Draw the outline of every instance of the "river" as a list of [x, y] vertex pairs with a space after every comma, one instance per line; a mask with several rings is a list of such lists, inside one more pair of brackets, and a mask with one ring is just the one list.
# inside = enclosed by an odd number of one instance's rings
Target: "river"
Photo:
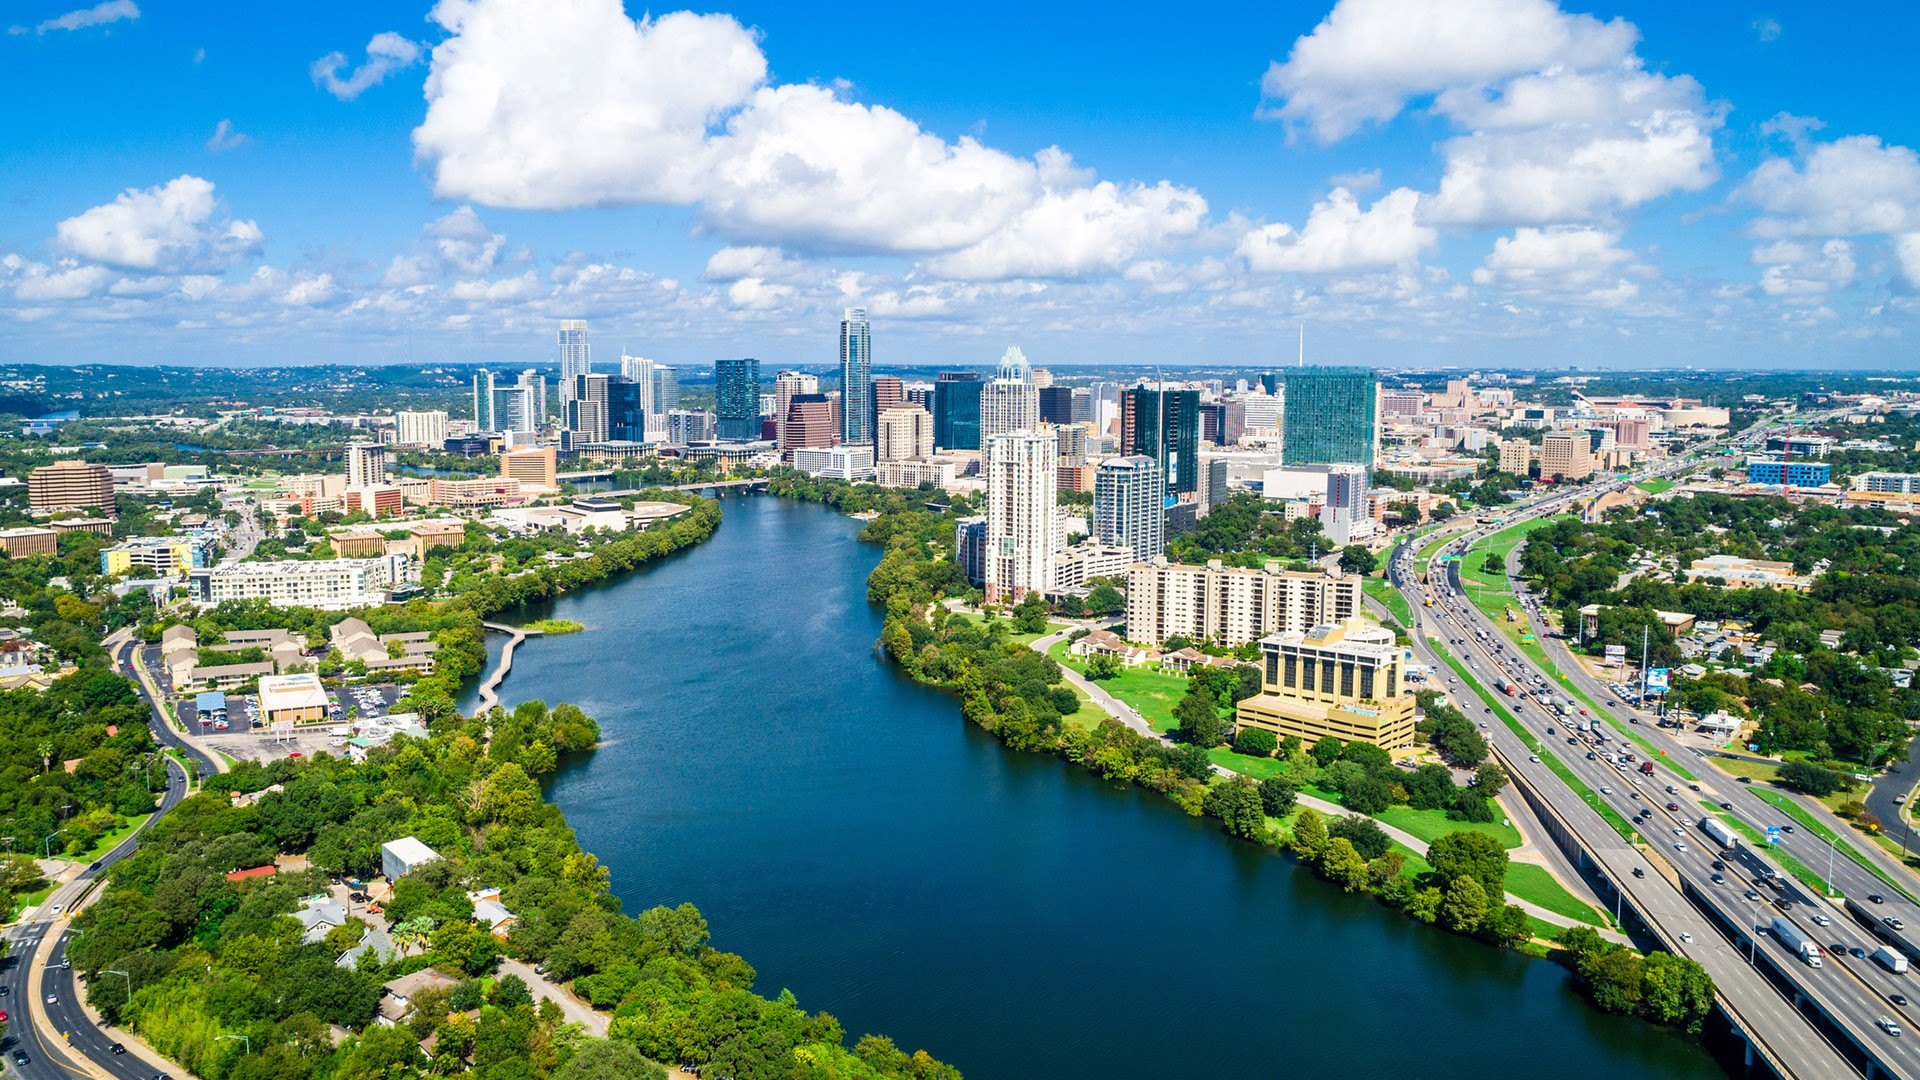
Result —
[[1367, 898], [1346, 895], [1281, 857], [1227, 837], [1158, 796], [1103, 782], [1054, 758], [1014, 753], [960, 719], [957, 701], [904, 679], [872, 653], [881, 615], [864, 600], [864, 580], [881, 553], [855, 540], [860, 525], [824, 507], [750, 495], [726, 499], [724, 523], [708, 543], [602, 586], [506, 618], [575, 618], [587, 631], [523, 644], [502, 700], [574, 701], [601, 722], [604, 746], [558, 774], [549, 791], [589, 849], [607, 865], [628, 911], [691, 900], [709, 918], [716, 946], [740, 953], [758, 968], [761, 993], [792, 989], [804, 1007], [835, 1013], [852, 1037], [874, 1031], [958, 1065], [970, 1079], [1229, 1076], [1474, 1077], [1547, 1071], [1557, 1076], [1720, 1077], [1724, 1073], [1694, 1041], [1589, 1008], [1561, 969], [1425, 928]]

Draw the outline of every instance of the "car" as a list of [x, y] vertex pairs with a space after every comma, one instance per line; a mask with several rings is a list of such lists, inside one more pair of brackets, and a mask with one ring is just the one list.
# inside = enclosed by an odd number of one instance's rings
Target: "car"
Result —
[[1729, 801], [1722, 801], [1719, 805], [1722, 810], [1732, 810], [1733, 808]]
[[1673, 846], [1675, 851], [1684, 853], [1689, 850], [1688, 846], [1683, 842], [1676, 842]]
[[1724, 875], [1717, 873], [1711, 875], [1710, 881], [1715, 885], [1724, 885], [1725, 883]]
[[1890, 1036], [1899, 1037], [1902, 1033], [1901, 1027], [1890, 1018], [1881, 1015], [1876, 1021], [1877, 1025]]
[[1794, 826], [1790, 825], [1784, 825], [1780, 827], [1784, 833], [1791, 834], [1795, 832]]
[[1751, 888], [1744, 890], [1743, 896], [1747, 901], [1756, 901], [1760, 899], [1760, 894], [1755, 890]]
[[110, 1053], [117, 1056], [126, 1054], [126, 1048], [123, 1043], [115, 1042], [108, 1047]]
[[1609, 795], [1613, 794], [1611, 787], [1603, 786], [1599, 789], [1601, 794], [1605, 795]]
[[1541, 759], [1536, 755], [1530, 755], [1529, 760], [1533, 763], [1540, 763]]
[[1889, 995], [1889, 1000], [1896, 1005], [1904, 1007], [1908, 1004], [1908, 999], [1902, 994], [1896, 993]]
[[1884, 898], [1881, 894], [1873, 893], [1867, 895], [1868, 902], [1875, 904], [1884, 904]]
[[1723, 871], [1727, 868], [1723, 861], [1716, 859], [1711, 864], [1713, 869], [1717, 871]]
[[19, 1068], [24, 1068], [31, 1063], [31, 1059], [25, 1051], [16, 1049], [12, 1055], [12, 1060], [15, 1066]]
[[1753, 782], [1751, 777], [1744, 776], [1736, 777], [1736, 782], [1749, 785]]
[[1702, 790], [1699, 784], [1694, 783], [1689, 785], [1690, 790], [1697, 792]]
[[60, 970], [71, 970], [71, 963], [70, 959], [64, 957], [54, 966]]
[[1590, 750], [1585, 756], [1587, 760], [1596, 760], [1596, 754]]
[[96, 872], [101, 868], [102, 864], [100, 861], [96, 860], [89, 865], [87, 869], [88, 872]]
[[1679, 810], [1679, 805], [1673, 802], [1669, 802], [1665, 805], [1665, 809], [1670, 812], [1674, 812]]
[[1857, 959], [1864, 958], [1866, 954], [1864, 950], [1858, 947], [1853, 947], [1847, 950], [1848, 954]]
[[1692, 943], [1694, 937], [1688, 932], [1680, 932], [1679, 937], [1680, 941], [1684, 943]]
[[49, 993], [45, 995], [45, 1002], [48, 1004], [57, 1004], [59, 999], [57, 994], [53, 993]]
[[1883, 920], [1887, 926], [1894, 930], [1899, 931], [1904, 930], [1904, 921], [1897, 917], [1888, 917]]
[[1816, 914], [1812, 916], [1812, 921], [1817, 925], [1825, 927], [1831, 925], [1831, 919], [1823, 914]]

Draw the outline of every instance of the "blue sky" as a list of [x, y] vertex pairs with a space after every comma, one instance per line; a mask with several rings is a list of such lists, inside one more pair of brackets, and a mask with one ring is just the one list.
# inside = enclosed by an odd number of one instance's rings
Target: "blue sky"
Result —
[[2, 71], [18, 104], [0, 119], [0, 361], [238, 363], [545, 359], [557, 319], [587, 317], [602, 359], [627, 350], [682, 364], [747, 353], [775, 365], [830, 361], [841, 306], [869, 306], [882, 363], [987, 362], [1015, 342], [1039, 362], [1261, 362], [1290, 354], [1300, 321], [1319, 360], [1398, 364], [1913, 366], [1920, 323], [1920, 163], [1911, 48], [1920, 10], [1886, 3], [1838, 20], [1828, 6], [1620, 3], [1596, 9], [1535, 0], [1379, 0], [1165, 8], [751, 4], [648, 15], [610, 0], [491, 0], [310, 6], [24, 0], [9, 7]]

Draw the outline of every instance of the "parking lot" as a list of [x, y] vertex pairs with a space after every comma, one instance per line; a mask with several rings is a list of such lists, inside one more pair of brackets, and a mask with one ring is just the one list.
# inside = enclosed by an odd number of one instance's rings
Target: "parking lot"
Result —
[[219, 728], [218, 721], [202, 723], [191, 697], [175, 702], [181, 724], [212, 747], [234, 758], [268, 761], [295, 755], [310, 756], [320, 752], [340, 753], [340, 746], [332, 736], [332, 730], [358, 719], [376, 719], [388, 715], [405, 688], [396, 685], [351, 684], [328, 692], [340, 712], [325, 722], [299, 726], [289, 731], [274, 732], [258, 726], [262, 721], [257, 698], [252, 695], [227, 695], [226, 729]]

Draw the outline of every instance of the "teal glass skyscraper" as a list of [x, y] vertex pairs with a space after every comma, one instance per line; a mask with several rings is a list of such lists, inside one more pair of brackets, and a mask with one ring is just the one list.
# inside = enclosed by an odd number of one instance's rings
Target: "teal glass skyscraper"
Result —
[[1125, 454], [1145, 456], [1156, 460], [1169, 498], [1198, 490], [1200, 420], [1199, 415], [1199, 391], [1195, 389], [1161, 389], [1150, 387], [1134, 387], [1122, 393], [1122, 449]]
[[865, 307], [845, 308], [840, 337], [841, 405], [841, 443], [851, 445], [874, 443], [876, 421], [871, 370], [871, 330]]
[[1312, 366], [1285, 369], [1285, 395], [1283, 411], [1283, 460], [1289, 465], [1356, 463], [1372, 468], [1375, 460], [1376, 376], [1372, 368]]
[[933, 394], [933, 411], [936, 447], [947, 450], [981, 450], [980, 428], [982, 395], [985, 384], [978, 372], [948, 371], [937, 374]]
[[760, 436], [759, 389], [759, 372], [757, 358], [718, 360], [715, 364], [715, 397], [716, 433], [719, 440], [740, 442], [757, 440]]

